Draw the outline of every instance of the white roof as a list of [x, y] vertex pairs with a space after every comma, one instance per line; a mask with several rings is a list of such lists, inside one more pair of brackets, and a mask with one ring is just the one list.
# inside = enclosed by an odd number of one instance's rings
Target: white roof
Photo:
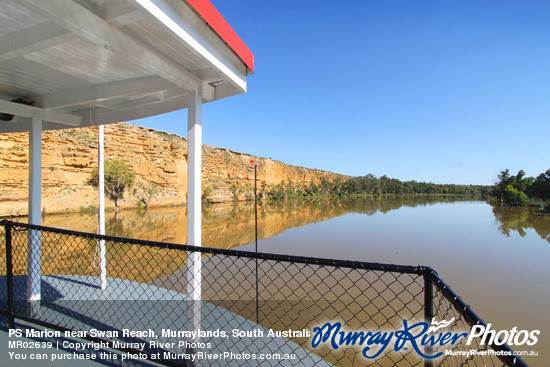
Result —
[[[46, 120], [43, 126], [45, 130], [133, 120], [180, 109], [187, 107], [187, 92], [202, 89], [203, 103], [246, 92], [246, 77], [251, 73], [251, 69], [226, 41], [197, 11], [191, 1], [177, 0], [0, 0], [0, 112], [16, 115], [12, 121], [0, 121], [0, 132], [29, 131], [31, 116], [38, 114]], [[19, 99], [31, 105], [12, 102]]]

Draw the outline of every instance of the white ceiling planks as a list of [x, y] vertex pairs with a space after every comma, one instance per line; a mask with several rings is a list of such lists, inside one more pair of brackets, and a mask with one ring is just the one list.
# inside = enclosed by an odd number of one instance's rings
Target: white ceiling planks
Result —
[[[9, 103], [23, 103], [38, 110], [60, 113], [55, 120], [45, 120], [44, 129], [57, 129], [75, 125], [75, 120], [80, 120], [79, 126], [126, 121], [186, 108], [188, 91], [201, 90], [203, 103], [246, 92], [246, 77], [250, 72], [239, 56], [185, 0], [0, 0], [0, 100], [4, 115], [22, 111]], [[29, 126], [29, 116], [14, 114], [12, 121], [0, 121], [0, 132], [27, 131]]]

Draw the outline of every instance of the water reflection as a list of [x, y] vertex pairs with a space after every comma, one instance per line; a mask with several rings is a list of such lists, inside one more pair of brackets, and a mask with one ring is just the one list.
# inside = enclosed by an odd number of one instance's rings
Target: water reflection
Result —
[[[346, 199], [276, 202], [261, 202], [258, 209], [258, 239], [268, 239], [289, 229], [323, 221], [350, 213], [365, 214], [371, 216], [379, 212], [386, 213], [405, 207], [427, 206], [445, 202], [465, 201], [458, 198], [424, 197], [405, 197], [358, 199]], [[108, 235], [182, 244], [187, 242], [187, 207], [170, 207], [168, 208], [153, 208], [147, 211], [127, 210], [106, 213], [106, 231]], [[203, 246], [222, 248], [232, 248], [254, 242], [254, 208], [252, 202], [240, 202], [238, 203], [223, 203], [204, 205], [202, 216], [202, 238]], [[43, 218], [43, 225], [87, 232], [97, 232], [97, 214], [88, 212], [58, 215], [48, 215]], [[20, 221], [26, 221], [26, 218], [16, 218]]]
[[543, 239], [544, 239], [550, 243], [550, 213], [529, 207], [518, 207], [514, 208], [506, 207], [498, 207], [494, 206], [492, 210], [495, 217], [499, 224], [499, 229], [502, 234], [508, 237], [515, 231], [522, 237], [526, 237], [528, 229], [532, 229]]
[[[390, 198], [346, 199], [276, 202], [260, 202], [258, 213], [258, 239], [268, 239], [289, 229], [323, 221], [350, 213], [364, 214], [370, 216], [380, 213], [387, 213], [405, 207], [413, 208], [469, 200], [456, 198], [404, 196]], [[125, 210], [118, 212], [106, 212], [106, 233], [109, 235], [165, 242], [185, 244], [187, 239], [187, 207], [170, 207], [168, 208], [153, 208], [147, 211], [139, 210]], [[223, 248], [232, 248], [248, 244], [254, 241], [254, 210], [252, 202], [204, 204], [202, 223], [202, 238], [203, 246]], [[530, 207], [493, 207], [492, 211], [501, 234], [510, 237], [511, 233], [517, 232], [520, 236], [525, 237], [528, 229], [532, 229], [543, 239], [550, 242], [550, 213]], [[97, 232], [97, 213], [84, 212], [58, 215], [48, 215], [43, 217], [43, 225], [87, 232]], [[26, 223], [26, 217], [13, 219]]]

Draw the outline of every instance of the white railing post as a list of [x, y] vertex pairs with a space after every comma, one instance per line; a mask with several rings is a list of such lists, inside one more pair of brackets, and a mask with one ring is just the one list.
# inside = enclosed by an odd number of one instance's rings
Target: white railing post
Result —
[[[201, 246], [201, 185], [202, 139], [202, 120], [201, 122], [202, 99], [200, 91], [193, 91], [189, 93], [188, 104], [188, 183], [187, 214], [187, 244], [193, 246]], [[188, 282], [187, 289], [189, 298], [189, 302], [192, 306], [189, 315], [189, 319], [191, 330], [195, 329], [200, 329], [200, 320], [201, 316], [200, 309], [202, 276], [201, 273], [201, 253], [197, 252], [189, 252], [187, 261], [188, 269]]]
[[[98, 177], [99, 199], [98, 219], [99, 229], [99, 234], [105, 235], [105, 204], [104, 181], [104, 125], [99, 125], [98, 142]], [[100, 275], [101, 289], [105, 290], [107, 286], [106, 271], [106, 255], [105, 240], [99, 240], [99, 255]]]
[[[28, 206], [28, 224], [41, 225], [41, 173], [42, 133], [42, 118], [38, 116], [33, 116], [32, 121], [31, 128], [29, 132], [29, 183]], [[28, 233], [27, 285], [27, 300], [33, 304], [38, 304], [41, 298], [41, 231], [31, 229]]]

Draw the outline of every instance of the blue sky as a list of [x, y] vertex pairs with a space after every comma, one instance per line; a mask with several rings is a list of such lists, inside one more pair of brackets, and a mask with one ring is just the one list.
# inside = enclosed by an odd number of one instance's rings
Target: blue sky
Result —
[[[282, 161], [291, 164], [356, 176], [371, 173], [406, 180], [428, 181], [437, 183], [492, 184], [499, 171], [509, 167], [515, 173], [521, 168], [533, 177], [550, 168], [550, 1], [488, 1], [490, 0], [401, 1], [395, 0], [283, 1], [211, 0], [255, 55], [255, 74], [248, 78], [248, 93], [203, 105], [203, 143]], [[186, 136], [186, 110], [132, 122]]]

